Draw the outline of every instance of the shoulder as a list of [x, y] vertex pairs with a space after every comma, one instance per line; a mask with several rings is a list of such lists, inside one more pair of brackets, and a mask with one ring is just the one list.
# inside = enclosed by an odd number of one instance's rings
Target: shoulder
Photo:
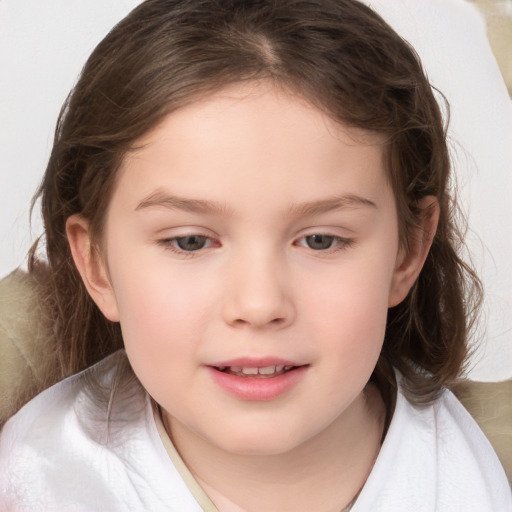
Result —
[[[450, 390], [445, 390], [439, 400], [432, 405], [432, 416], [435, 421], [435, 431], [436, 451], [439, 462], [438, 467], [438, 482], [439, 494], [448, 497], [453, 494], [454, 488], [460, 488], [468, 500], [488, 499], [489, 510], [512, 510], [511, 490], [503, 468], [496, 454], [489, 441], [473, 418]], [[509, 508], [504, 508], [506, 503]]]
[[[99, 364], [83, 372], [58, 383], [35, 397], [7, 422], [2, 430], [0, 440], [0, 504], [5, 499], [4, 509], [10, 510], [20, 503], [26, 504], [26, 510], [37, 510], [31, 505], [38, 500], [50, 509], [57, 485], [73, 487], [77, 485], [77, 469], [88, 455], [93, 470], [101, 439], [105, 432], [105, 417], [102, 393], [95, 394], [93, 387], [108, 388], [116, 368], [114, 355]], [[81, 475], [86, 480], [88, 475]]]
[[[19, 412], [9, 419], [2, 430], [1, 442], [0, 447], [5, 450], [8, 444], [15, 446], [21, 441], [27, 442], [31, 439], [51, 438], [54, 432], [59, 432], [59, 438], [69, 431], [82, 431], [86, 435], [91, 435], [90, 429], [84, 424], [79, 425], [74, 423], [76, 418], [89, 419], [95, 416], [99, 419], [105, 417], [105, 401], [107, 394], [107, 390], [111, 389], [117, 367], [117, 363], [121, 360], [120, 353], [116, 353], [90, 368], [80, 373], [65, 379], [39, 394], [23, 407]], [[99, 431], [101, 421], [95, 425]]]
[[[0, 439], [0, 510], [18, 510], [23, 503], [23, 510], [91, 510], [99, 510], [96, 500], [103, 500], [106, 507], [112, 504], [109, 487], [104, 484], [101, 476], [110, 463], [114, 469], [116, 450], [111, 449], [108, 438], [109, 406], [109, 397], [120, 359], [120, 353], [111, 356], [94, 367], [60, 382], [34, 398], [4, 425]], [[144, 418], [144, 396], [135, 387], [131, 401], [135, 409], [139, 409], [136, 418]], [[70, 502], [82, 502], [87, 508], [74, 507]]]
[[409, 402], [399, 388], [396, 407], [389, 429], [374, 467], [360, 497], [361, 501], [353, 510], [397, 511], [414, 510], [420, 512], [475, 512], [485, 511], [508, 512], [512, 510], [511, 491], [503, 469], [489, 442], [476, 423], [452, 393], [446, 389], [432, 405], [420, 407]]
[[0, 508], [2, 512], [19, 511], [21, 505], [24, 512], [46, 512], [50, 510], [64, 510], [68, 512], [119, 511], [158, 511], [179, 512], [200, 510], [177, 471], [170, 462], [155, 425], [151, 400], [132, 372], [124, 352], [117, 352], [88, 370], [61, 382], [36, 397], [6, 423], [0, 437]]

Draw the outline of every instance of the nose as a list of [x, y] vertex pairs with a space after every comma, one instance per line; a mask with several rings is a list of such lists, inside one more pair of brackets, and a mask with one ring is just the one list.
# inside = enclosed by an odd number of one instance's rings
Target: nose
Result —
[[227, 294], [223, 306], [223, 316], [226, 323], [235, 327], [249, 326], [260, 329], [265, 328], [283, 328], [289, 325], [294, 321], [296, 313], [291, 291], [291, 284], [283, 265], [276, 256], [259, 254], [248, 257], [238, 257], [236, 262], [231, 265], [230, 270], [226, 276], [227, 282]]

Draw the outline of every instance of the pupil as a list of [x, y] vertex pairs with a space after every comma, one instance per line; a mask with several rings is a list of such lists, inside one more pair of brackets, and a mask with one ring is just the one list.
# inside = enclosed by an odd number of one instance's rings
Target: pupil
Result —
[[331, 247], [335, 236], [329, 235], [316, 234], [306, 237], [307, 243], [309, 247], [316, 250], [327, 249]]
[[177, 244], [180, 249], [186, 251], [193, 251], [198, 250], [203, 248], [206, 242], [206, 237], [204, 236], [193, 235], [191, 236], [177, 238]]

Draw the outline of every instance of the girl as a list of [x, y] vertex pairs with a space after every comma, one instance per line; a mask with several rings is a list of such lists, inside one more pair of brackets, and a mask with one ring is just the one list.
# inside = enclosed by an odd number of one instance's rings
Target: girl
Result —
[[[510, 494], [503, 471], [484, 435], [446, 387], [456, 381], [466, 357], [466, 342], [478, 296], [478, 280], [456, 253], [460, 241], [447, 188], [449, 162], [440, 110], [413, 50], [373, 11], [353, 0], [291, 0], [246, 2], [238, 0], [147, 0], [116, 26], [94, 51], [61, 113], [50, 161], [40, 190], [49, 263], [48, 298], [58, 336], [62, 376], [74, 374], [35, 398], [6, 424], [0, 442], [0, 500], [1, 510], [58, 511], [385, 511], [511, 510]], [[32, 268], [40, 268], [33, 249]]]

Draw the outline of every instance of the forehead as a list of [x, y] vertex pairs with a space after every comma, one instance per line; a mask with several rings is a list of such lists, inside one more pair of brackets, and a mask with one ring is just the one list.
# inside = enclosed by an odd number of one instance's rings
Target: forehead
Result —
[[357, 144], [374, 145], [384, 145], [386, 138], [382, 134], [347, 125], [341, 121], [334, 119], [325, 109], [319, 108], [295, 90], [281, 83], [263, 79], [231, 83], [200, 98], [196, 98], [168, 115], [157, 125], [133, 144], [134, 151], [130, 152], [130, 157], [140, 148], [153, 143], [161, 137], [165, 131], [170, 132], [174, 127], [186, 137], [188, 129], [199, 136], [209, 128], [207, 123], [212, 125], [221, 122], [225, 131], [242, 127], [249, 121], [253, 128], [259, 127], [266, 131], [268, 124], [277, 122], [282, 125], [286, 125], [287, 130], [301, 128], [301, 135], [316, 138], [327, 130], [330, 135], [346, 142], [351, 141]]
[[306, 201], [334, 193], [330, 187], [338, 187], [340, 194], [360, 195], [364, 192], [375, 194], [386, 184], [383, 162], [384, 138], [374, 133], [348, 127], [333, 120], [326, 114], [292, 91], [264, 82], [253, 82], [234, 84], [181, 108], [165, 117], [161, 123], [139, 140], [125, 158], [118, 175], [118, 188], [127, 189], [126, 184], [132, 182], [132, 190], [138, 197], [155, 192], [155, 186], [191, 197], [226, 200], [225, 193], [231, 192], [229, 199], [236, 203], [237, 197], [246, 201], [253, 196], [279, 196], [284, 199]]

